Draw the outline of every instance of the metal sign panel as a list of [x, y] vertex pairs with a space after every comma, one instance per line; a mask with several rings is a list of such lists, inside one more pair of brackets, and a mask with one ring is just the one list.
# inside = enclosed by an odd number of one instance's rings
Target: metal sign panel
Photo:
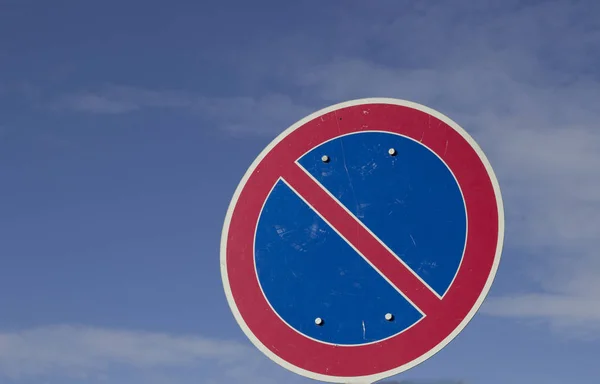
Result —
[[377, 98], [356, 100], [335, 105], [304, 118], [279, 135], [254, 161], [238, 186], [226, 215], [221, 244], [221, 269], [226, 296], [236, 320], [253, 344], [274, 361], [300, 375], [327, 382], [372, 382], [405, 371], [434, 355], [460, 333], [481, 305], [493, 281], [500, 259], [504, 230], [503, 208], [498, 182], [485, 155], [471, 137], [448, 117], [421, 105], [401, 100]]

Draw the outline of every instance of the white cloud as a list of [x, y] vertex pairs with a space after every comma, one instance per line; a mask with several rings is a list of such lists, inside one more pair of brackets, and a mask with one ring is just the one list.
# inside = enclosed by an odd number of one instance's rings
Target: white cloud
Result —
[[532, 324], [539, 323], [539, 319], [551, 319], [551, 325], [553, 329], [570, 336], [588, 339], [600, 330], [600, 306], [597, 297], [587, 297], [578, 293], [573, 294], [523, 294], [496, 298], [483, 308], [487, 314], [503, 317], [514, 317], [532, 320]]
[[249, 97], [215, 98], [202, 98], [195, 107], [199, 113], [218, 122], [222, 128], [234, 134], [271, 134], [282, 131], [314, 110], [296, 103], [289, 96], [278, 94], [269, 94], [264, 96], [255, 98]]
[[233, 381], [249, 383], [268, 383], [277, 378], [278, 371], [273, 372], [274, 364], [264, 358], [250, 345], [225, 340], [211, 339], [193, 335], [180, 335], [62, 325], [30, 329], [17, 332], [0, 332], [0, 377], [17, 383], [55, 379], [92, 383], [100, 382], [111, 383], [122, 382], [165, 383], [174, 381], [188, 383], [200, 381], [213, 384], [229, 383]]
[[268, 135], [286, 128], [312, 110], [294, 102], [289, 96], [276, 93], [269, 93], [254, 97], [245, 96], [225, 97], [209, 97], [200, 94], [171, 90], [153, 90], [121, 85], [109, 85], [93, 91], [78, 92], [62, 95], [48, 105], [51, 109], [59, 111], [70, 111], [100, 115], [115, 115], [157, 108], [182, 110], [217, 123], [218, 128], [225, 130], [234, 135], [257, 134], [264, 134]]
[[187, 93], [176, 91], [163, 91], [151, 90], [121, 85], [108, 85], [97, 90], [73, 93], [60, 96], [55, 101], [50, 104], [50, 107], [57, 110], [68, 110], [96, 114], [118, 114], [136, 111], [148, 108], [176, 108], [189, 107], [197, 102], [196, 97]]

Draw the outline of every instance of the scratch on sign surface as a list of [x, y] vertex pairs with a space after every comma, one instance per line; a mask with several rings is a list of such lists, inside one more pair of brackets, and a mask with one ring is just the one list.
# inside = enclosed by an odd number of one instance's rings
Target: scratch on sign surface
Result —
[[362, 321], [363, 337], [364, 340], [366, 340], [366, 330], [365, 323], [366, 322]]
[[416, 247], [416, 243], [412, 235], [413, 234], [409, 234], [410, 237], [412, 241], [414, 246]]

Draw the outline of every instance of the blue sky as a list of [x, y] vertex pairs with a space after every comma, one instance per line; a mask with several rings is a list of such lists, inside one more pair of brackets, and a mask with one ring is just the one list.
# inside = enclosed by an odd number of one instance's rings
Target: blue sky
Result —
[[0, 0], [0, 309], [0, 383], [53, 383], [161, 384], [166, 383], [311, 383], [279, 367], [254, 349], [235, 322], [225, 301], [219, 269], [219, 241], [226, 208], [237, 184], [252, 160], [278, 133], [307, 114], [337, 102], [364, 97], [396, 97], [426, 104], [459, 122], [480, 144], [497, 172], [504, 198], [507, 222], [505, 250], [496, 281], [482, 309], [459, 337], [431, 359], [394, 379], [402, 383], [530, 384], [598, 383], [600, 327], [598, 232], [600, 225], [600, 108], [600, 4], [596, 1], [307, 1], [299, 2], [255, 1], [68, 1]]

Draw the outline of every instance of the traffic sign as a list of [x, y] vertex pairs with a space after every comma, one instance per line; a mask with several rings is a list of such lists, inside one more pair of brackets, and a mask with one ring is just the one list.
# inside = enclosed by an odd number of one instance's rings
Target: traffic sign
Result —
[[413, 102], [384, 98], [372, 98], [344, 102], [313, 113], [281, 133], [253, 162], [236, 190], [226, 216], [221, 241], [221, 270], [225, 292], [236, 321], [253, 344], [271, 359], [295, 373], [320, 381], [346, 383], [370, 383], [402, 372], [430, 358], [457, 336], [479, 309], [492, 284], [500, 259], [504, 233], [503, 206], [498, 182], [489, 163], [479, 146], [458, 124], [436, 111]]

